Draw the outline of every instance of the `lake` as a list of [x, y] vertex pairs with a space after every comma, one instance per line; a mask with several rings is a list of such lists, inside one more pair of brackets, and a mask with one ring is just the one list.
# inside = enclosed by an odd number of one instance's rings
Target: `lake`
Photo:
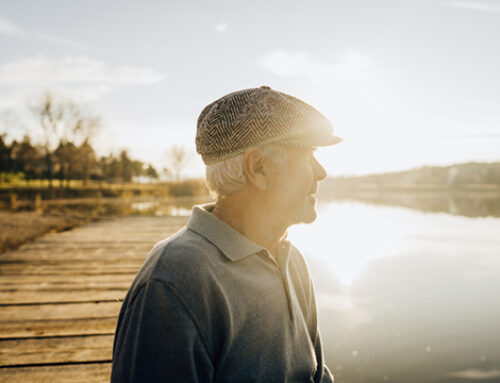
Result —
[[488, 217], [469, 217], [444, 213], [426, 213], [399, 207], [371, 205], [357, 202], [320, 201], [318, 205], [318, 218], [313, 224], [290, 227], [288, 237], [304, 254], [315, 282], [320, 325], [327, 364], [339, 382], [464, 382], [469, 381], [500, 382], [500, 218]]

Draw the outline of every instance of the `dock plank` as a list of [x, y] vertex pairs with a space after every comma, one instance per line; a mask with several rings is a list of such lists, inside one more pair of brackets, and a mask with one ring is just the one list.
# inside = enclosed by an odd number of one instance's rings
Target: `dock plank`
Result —
[[47, 285], [57, 284], [74, 283], [75, 279], [80, 280], [86, 283], [92, 283], [99, 284], [109, 282], [121, 282], [130, 284], [134, 277], [134, 274], [117, 274], [109, 273], [111, 274], [82, 275], [75, 277], [75, 275], [60, 274], [50, 275], [3, 275], [0, 280], [0, 289], [9, 286], [23, 286], [37, 284], [49, 284]]
[[23, 304], [44, 303], [67, 302], [81, 302], [104, 301], [109, 301], [113, 300], [120, 301], [125, 297], [127, 290], [126, 288], [113, 289], [100, 289], [94, 288], [92, 289], [77, 290], [77, 289], [56, 291], [48, 289], [42, 289], [33, 292], [29, 291], [18, 291], [0, 292], [0, 302], [7, 304]]
[[69, 382], [76, 383], [102, 383], [109, 382], [111, 371], [111, 363], [96, 363], [92, 364], [82, 364], [46, 366], [39, 366], [15, 368], [6, 368], [0, 369], [0, 381], [12, 383], [65, 383]]
[[89, 224], [67, 232], [50, 234], [20, 248], [0, 255], [0, 382], [108, 382], [111, 368], [112, 345], [117, 318], [123, 299], [136, 273], [155, 244], [162, 239], [178, 231], [187, 221], [187, 217], [127, 217]]
[[86, 281], [85, 278], [74, 278], [73, 281], [69, 280], [63, 283], [59, 282], [54, 283], [49, 281], [45, 282], [31, 283], [27, 283], [18, 285], [10, 284], [6, 285], [0, 284], [0, 292], [22, 291], [35, 293], [47, 291], [86, 290], [95, 289], [93, 288], [114, 290], [119, 289], [129, 289], [131, 281], [114, 281], [110, 278], [112, 280], [98, 282], [100, 283]]
[[71, 319], [39, 320], [17, 321], [4, 323], [0, 323], [0, 339], [13, 338], [23, 338], [47, 336], [61, 336], [107, 334], [113, 334], [116, 327], [117, 317], [112, 315], [112, 317]]
[[111, 361], [112, 357], [112, 353], [113, 335], [95, 335], [93, 336], [46, 337], [44, 338], [32, 338], [9, 340], [0, 340], [0, 365], [4, 366], [23, 365], [67, 363], [74, 362], [97, 362], [105, 360]]
[[110, 334], [114, 332], [121, 302], [84, 303], [32, 305], [20, 305], [4, 306], [0, 311], [0, 339], [48, 336], [80, 335], [97, 334]]
[[120, 274], [130, 274], [135, 275], [138, 269], [136, 265], [123, 265], [119, 266], [113, 265], [102, 265], [98, 268], [89, 268], [84, 266], [71, 264], [60, 266], [54, 266], [43, 264], [37, 266], [33, 266], [28, 264], [22, 265], [17, 264], [15, 265], [1, 265], [0, 270], [0, 276], [8, 275], [12, 276], [19, 275], [72, 275], [76, 276], [89, 275]]
[[25, 320], [35, 319], [44, 320], [71, 319], [79, 319], [93, 317], [97, 318], [118, 315], [121, 304], [121, 302], [115, 301], [113, 302], [80, 303], [31, 305], [11, 305], [2, 307], [0, 311], [0, 322], [5, 323], [6, 321]]

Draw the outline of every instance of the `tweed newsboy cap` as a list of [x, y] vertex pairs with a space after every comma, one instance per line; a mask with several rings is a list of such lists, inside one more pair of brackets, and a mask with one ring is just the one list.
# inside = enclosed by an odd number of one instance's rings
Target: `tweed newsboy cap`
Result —
[[276, 91], [267, 86], [257, 88], [245, 89], [228, 94], [213, 102], [205, 107], [198, 118], [196, 140], [196, 147], [205, 164], [209, 165], [242, 153], [248, 148], [273, 143], [278, 143], [286, 146], [311, 147], [334, 145], [342, 141], [342, 138], [333, 135], [333, 128], [331, 122], [317, 110], [308, 104], [296, 98], [281, 92]]

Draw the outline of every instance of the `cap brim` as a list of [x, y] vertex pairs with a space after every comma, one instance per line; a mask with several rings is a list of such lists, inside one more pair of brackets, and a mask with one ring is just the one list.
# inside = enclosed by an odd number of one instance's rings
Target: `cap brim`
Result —
[[342, 137], [331, 135], [324, 137], [318, 137], [313, 140], [312, 145], [313, 146], [323, 147], [324, 146], [330, 146], [335, 145], [343, 141]]

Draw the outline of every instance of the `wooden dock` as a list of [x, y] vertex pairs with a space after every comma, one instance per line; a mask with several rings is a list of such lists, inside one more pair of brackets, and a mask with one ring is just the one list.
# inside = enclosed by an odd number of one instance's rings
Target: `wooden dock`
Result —
[[159, 240], [172, 234], [186, 224], [187, 217], [126, 217], [117, 219], [96, 222], [67, 232], [50, 234], [20, 248], [0, 255], [0, 382], [109, 382], [111, 367], [113, 336], [121, 303], [136, 273], [154, 244]]

